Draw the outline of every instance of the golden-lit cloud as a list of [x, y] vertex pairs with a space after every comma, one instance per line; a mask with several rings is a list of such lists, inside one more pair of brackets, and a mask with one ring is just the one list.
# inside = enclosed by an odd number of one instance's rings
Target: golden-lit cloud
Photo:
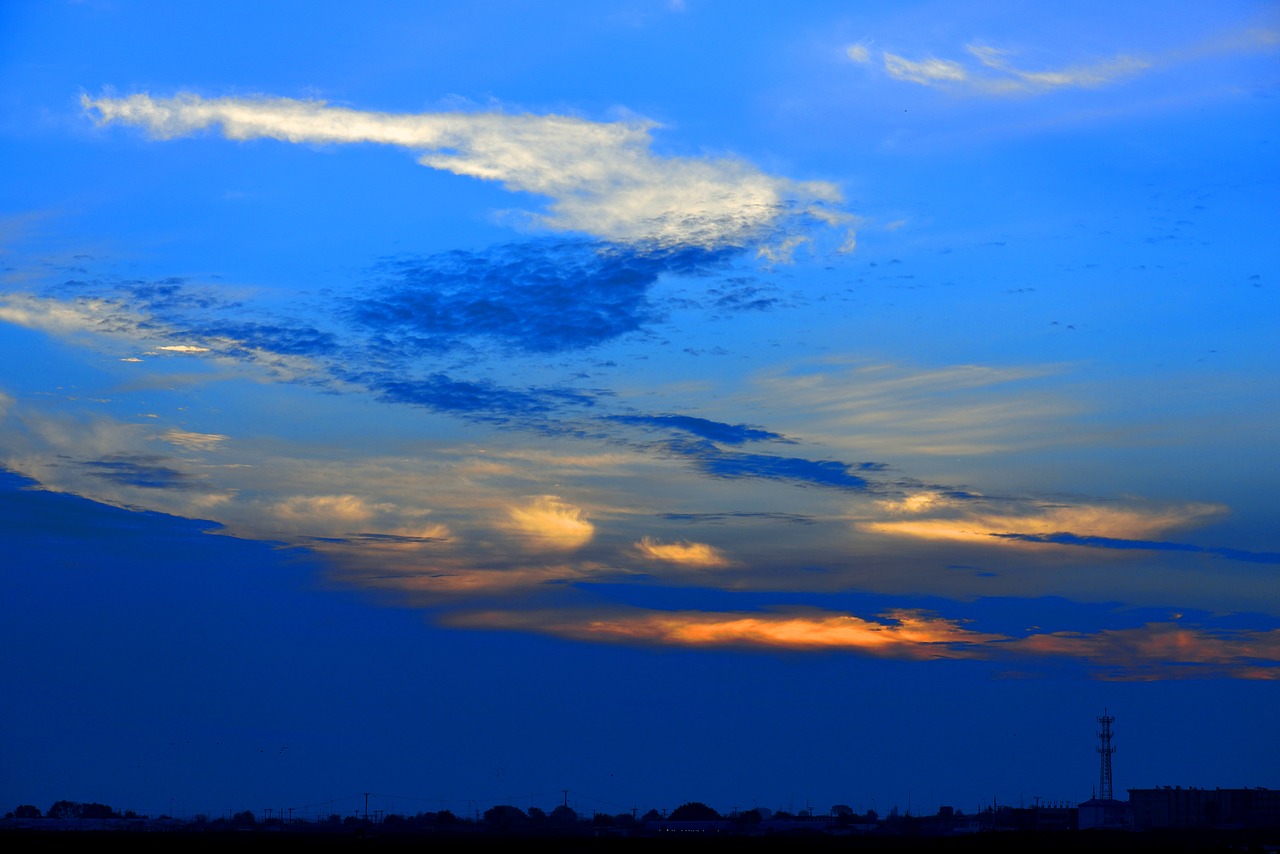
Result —
[[668, 562], [685, 566], [704, 568], [720, 568], [729, 566], [733, 563], [719, 551], [709, 544], [683, 541], [668, 543], [663, 543], [649, 537], [645, 537], [635, 544], [637, 551], [646, 559]]
[[[946, 540], [993, 543], [998, 542], [1011, 547], [1039, 548], [1060, 546], [1000, 537], [1006, 534], [1045, 536], [1067, 533], [1079, 536], [1134, 540], [1147, 539], [1204, 522], [1227, 512], [1222, 505], [1199, 503], [1153, 508], [1128, 508], [1111, 505], [1044, 506], [1013, 513], [994, 513], [986, 508], [969, 509], [966, 502], [941, 497], [933, 493], [923, 493], [898, 501], [880, 502], [878, 507], [892, 515], [913, 515], [908, 519], [883, 519], [860, 521], [859, 526], [862, 530], [927, 540]], [[919, 518], [931, 511], [942, 513], [931, 518]]]
[[296, 496], [276, 503], [270, 509], [275, 519], [286, 526], [307, 533], [343, 533], [355, 531], [367, 526], [378, 512], [393, 509], [387, 505], [376, 505], [359, 496], [346, 494], [342, 495]]
[[532, 548], [554, 550], [567, 550], [579, 548], [591, 540], [595, 528], [585, 517], [582, 509], [562, 501], [556, 496], [539, 496], [527, 504], [510, 508], [508, 530], [520, 535]]
[[535, 631], [578, 640], [700, 647], [772, 648], [796, 650], [844, 650], [885, 657], [920, 659], [974, 657], [973, 645], [999, 638], [962, 628], [961, 624], [914, 611], [897, 611], [886, 614], [881, 622], [848, 615], [825, 612], [766, 613], [725, 613], [698, 611], [628, 611], [603, 615], [566, 611], [510, 611], [475, 612], [450, 616], [447, 621], [453, 625]]

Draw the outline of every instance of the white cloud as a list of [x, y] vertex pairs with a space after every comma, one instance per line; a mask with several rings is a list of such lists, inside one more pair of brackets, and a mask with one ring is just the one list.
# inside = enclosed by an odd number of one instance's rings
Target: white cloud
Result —
[[95, 111], [99, 123], [118, 122], [142, 126], [161, 139], [185, 136], [217, 126], [228, 139], [268, 138], [297, 143], [377, 143], [395, 145], [421, 152], [420, 164], [461, 175], [500, 182], [509, 190], [550, 197], [549, 212], [535, 218], [540, 225], [557, 230], [582, 232], [610, 240], [713, 247], [754, 242], [766, 237], [788, 218], [822, 209], [817, 206], [839, 201], [840, 194], [831, 183], [795, 181], [767, 174], [744, 160], [662, 157], [650, 151], [652, 122], [638, 121], [603, 123], [568, 116], [489, 113], [394, 114], [362, 111], [285, 98], [206, 98], [186, 93], [167, 99], [138, 94], [122, 98], [81, 98], [86, 111]]
[[[1264, 29], [1243, 31], [1210, 39], [1183, 49], [1145, 56], [1125, 53], [1057, 68], [1029, 70], [1015, 64], [1010, 51], [983, 44], [969, 44], [964, 47], [976, 63], [935, 57], [913, 60], [887, 51], [882, 53], [884, 70], [893, 78], [926, 86], [941, 87], [973, 94], [996, 95], [1038, 94], [1061, 89], [1102, 87], [1158, 69], [1219, 55], [1272, 50], [1280, 43], [1280, 32]], [[852, 62], [867, 63], [871, 57], [865, 46], [860, 43], [846, 49], [846, 54]]]
[[940, 82], [953, 83], [964, 81], [968, 76], [963, 66], [955, 62], [932, 57], [921, 61], [913, 61], [897, 55], [886, 52], [883, 56], [884, 66], [890, 75], [896, 78], [926, 85], [932, 85]]
[[1124, 77], [1135, 75], [1151, 67], [1151, 62], [1137, 57], [1122, 55], [1090, 65], [1077, 66], [1051, 71], [1025, 71], [1014, 66], [1006, 58], [1007, 52], [992, 47], [980, 45], [968, 45], [967, 50], [985, 66], [1008, 75], [1012, 79], [984, 81], [983, 85], [1015, 91], [1045, 90], [1070, 87], [1093, 88], [1107, 84]]

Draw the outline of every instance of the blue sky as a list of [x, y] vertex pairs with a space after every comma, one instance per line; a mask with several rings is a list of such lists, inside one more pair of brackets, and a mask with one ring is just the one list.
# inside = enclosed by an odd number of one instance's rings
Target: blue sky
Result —
[[1267, 721], [1280, 671], [1280, 540], [1274, 518], [1279, 253], [1275, 249], [1280, 20], [1271, 4], [1089, 4], [1058, 12], [1033, 4], [742, 4], [635, 2], [578, 4], [378, 4], [358, 15], [342, 5], [8, 4], [0, 21], [0, 253], [0, 444], [8, 609], [6, 729], [2, 795], [15, 803], [78, 797], [158, 812], [317, 804], [371, 790], [411, 811], [473, 800], [549, 806], [567, 786], [592, 810], [706, 801], [716, 806], [975, 804], [979, 797], [1085, 799], [1096, 776], [1092, 719], [1105, 706], [1117, 715], [1117, 785], [1279, 785], [1280, 743]]

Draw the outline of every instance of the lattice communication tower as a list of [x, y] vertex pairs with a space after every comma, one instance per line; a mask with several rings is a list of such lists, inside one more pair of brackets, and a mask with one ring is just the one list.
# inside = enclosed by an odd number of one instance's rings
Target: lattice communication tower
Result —
[[1102, 728], [1098, 735], [1102, 745], [1096, 749], [1100, 757], [1100, 785], [1099, 798], [1105, 800], [1113, 800], [1112, 755], [1116, 751], [1111, 742], [1112, 736], [1111, 724], [1115, 721], [1114, 716], [1109, 716], [1104, 708], [1104, 715], [1096, 719]]

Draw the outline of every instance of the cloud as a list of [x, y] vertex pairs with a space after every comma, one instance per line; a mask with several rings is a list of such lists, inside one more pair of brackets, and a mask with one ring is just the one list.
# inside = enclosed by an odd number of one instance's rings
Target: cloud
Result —
[[161, 346], [156, 346], [154, 350], [165, 352], [171, 352], [187, 354], [204, 353], [210, 352], [210, 348], [194, 345], [165, 345]]
[[379, 271], [388, 275], [386, 284], [352, 301], [346, 313], [352, 320], [377, 336], [379, 345], [409, 354], [447, 351], [461, 339], [484, 338], [526, 352], [555, 352], [581, 349], [604, 343], [658, 320], [661, 312], [649, 302], [648, 292], [662, 274], [703, 275], [723, 265], [732, 252], [690, 248], [641, 251], [630, 245], [544, 240], [494, 247], [483, 252], [455, 251], [425, 258], [398, 259], [384, 263]]
[[367, 526], [377, 512], [392, 509], [389, 505], [371, 505], [366, 499], [354, 495], [296, 496], [284, 499], [271, 506], [270, 511], [276, 520], [290, 528], [306, 532], [335, 531], [352, 531]]
[[197, 433], [174, 428], [162, 433], [160, 438], [168, 443], [179, 446], [191, 451], [208, 451], [217, 448], [228, 439], [226, 435]]
[[1092, 633], [1057, 632], [1032, 635], [1010, 645], [1020, 653], [1068, 657], [1086, 662], [1101, 668], [1101, 678], [1124, 681], [1142, 681], [1178, 678], [1202, 678], [1220, 676], [1234, 678], [1280, 680], [1280, 629], [1267, 631], [1216, 631], [1170, 623], [1152, 623], [1136, 628], [1105, 630]]
[[679, 415], [618, 415], [605, 417], [613, 422], [689, 433], [704, 439], [721, 444], [742, 444], [747, 442], [768, 441], [788, 441], [780, 434], [742, 424], [734, 425], [693, 416]]
[[925, 85], [933, 85], [940, 82], [953, 83], [965, 81], [968, 77], [966, 70], [956, 62], [934, 58], [917, 61], [913, 61], [897, 55], [886, 52], [883, 56], [884, 67], [889, 74], [895, 78]]
[[990, 536], [1016, 541], [1120, 550], [1171, 551], [1208, 554], [1239, 561], [1269, 564], [1280, 564], [1280, 553], [1251, 551], [1221, 547], [1207, 547], [1190, 544], [1153, 540], [1127, 539], [1075, 534], [1067, 532], [1056, 532], [1051, 534], [996, 533]]
[[723, 568], [733, 564], [718, 550], [708, 544], [684, 541], [669, 543], [663, 543], [645, 536], [635, 546], [638, 552], [647, 559], [661, 561], [698, 568]]
[[442, 373], [435, 373], [423, 379], [402, 379], [399, 372], [367, 372], [344, 377], [351, 381], [360, 382], [376, 393], [381, 401], [422, 406], [435, 411], [456, 414], [478, 421], [500, 424], [507, 424], [532, 418], [547, 426], [541, 419], [566, 405], [591, 406], [596, 400], [592, 394], [572, 389], [540, 388], [512, 389], [484, 380], [461, 380]]
[[870, 485], [866, 479], [852, 472], [856, 471], [877, 471], [883, 467], [878, 463], [858, 463], [852, 464], [831, 460], [818, 461], [801, 458], [724, 451], [708, 441], [688, 441], [674, 440], [665, 444], [667, 450], [687, 460], [700, 470], [714, 477], [731, 479], [754, 478], [792, 482], [803, 485], [815, 485], [864, 492]]
[[[864, 521], [859, 525], [867, 530], [931, 540], [969, 541], [1041, 544], [1054, 542], [1050, 537], [1069, 531], [1083, 532], [1082, 536], [1127, 539], [1145, 538], [1165, 531], [1188, 527], [1225, 513], [1227, 508], [1214, 504], [1188, 504], [1159, 508], [1129, 508], [1097, 504], [1038, 506], [1026, 510], [1001, 513], [974, 506], [974, 500], [959, 500], [943, 493], [930, 492], [901, 501], [882, 504], [880, 508], [896, 514], [907, 513], [918, 517], [900, 521]], [[1024, 535], [1004, 537], [1011, 532], [1028, 532]], [[917, 518], [931, 514], [931, 518]]]
[[[1274, 50], [1280, 42], [1280, 33], [1274, 30], [1252, 29], [1210, 38], [1196, 45], [1158, 55], [1142, 56], [1126, 53], [1052, 69], [1029, 70], [1014, 64], [1011, 51], [983, 44], [968, 44], [964, 48], [977, 64], [935, 57], [914, 60], [886, 51], [882, 53], [883, 68], [893, 78], [926, 86], [947, 88], [968, 93], [1000, 96], [1043, 93], [1066, 89], [1096, 89], [1176, 64], [1218, 55]], [[864, 64], [870, 61], [870, 53], [860, 42], [848, 48], [845, 54], [851, 61]]]
[[535, 223], [554, 230], [584, 233], [613, 242], [713, 248], [757, 242], [813, 210], [823, 211], [841, 198], [834, 185], [818, 182], [799, 182], [767, 174], [747, 162], [731, 159], [663, 157], [650, 151], [653, 123], [641, 121], [602, 123], [568, 116], [490, 113], [390, 114], [333, 107], [321, 101], [302, 101], [283, 98], [205, 98], [185, 92], [169, 99], [137, 94], [122, 98], [82, 96], [82, 106], [102, 124], [115, 122], [143, 126], [161, 140], [185, 136], [217, 126], [229, 140], [268, 138], [297, 143], [381, 143], [419, 151], [421, 165], [475, 178], [500, 182], [506, 189], [550, 198], [548, 213], [532, 216]]
[[763, 406], [774, 412], [775, 427], [788, 436], [833, 447], [900, 458], [905, 454], [946, 455], [985, 454], [1044, 445], [1060, 446], [1063, 440], [1063, 417], [1074, 413], [1066, 403], [1030, 385], [1057, 372], [1047, 367], [996, 368], [961, 364], [921, 370], [898, 364], [873, 363], [851, 364], [832, 360], [820, 362], [803, 362], [764, 371], [751, 379], [758, 391], [744, 398], [748, 405]]
[[[1007, 74], [1012, 79], [1003, 81], [1003, 85], [1008, 85], [1028, 91], [1062, 88], [1095, 88], [1148, 70], [1152, 65], [1151, 61], [1128, 55], [1121, 55], [1089, 65], [1077, 66], [1051, 71], [1025, 71], [1015, 67], [1006, 59], [1008, 52], [984, 45], [968, 45], [966, 49], [986, 67]], [[998, 88], [1002, 85], [1000, 81], [990, 81], [986, 84]]]
[[451, 612], [442, 621], [453, 626], [538, 632], [580, 641], [705, 648], [845, 652], [876, 657], [915, 660], [950, 659], [980, 659], [1007, 663], [1056, 660], [1080, 664], [1097, 679], [1131, 681], [1214, 677], [1280, 680], [1280, 630], [1229, 630], [1165, 623], [1149, 623], [1133, 627], [1082, 632], [1069, 631], [1031, 632], [1022, 637], [974, 630], [961, 621], [920, 610], [896, 609], [871, 618], [814, 609], [777, 610], [764, 612], [687, 610], [675, 611], [634, 608], [592, 609], [534, 609]]
[[568, 611], [478, 611], [448, 616], [445, 621], [450, 625], [532, 631], [583, 641], [702, 647], [850, 651], [879, 657], [912, 659], [969, 658], [980, 654], [975, 646], [999, 637], [971, 631], [956, 623], [916, 611], [893, 611], [874, 621], [850, 615], [808, 611], [792, 612], [623, 611], [603, 614]]
[[160, 490], [186, 490], [194, 488], [191, 476], [168, 465], [169, 458], [155, 455], [137, 454], [113, 454], [100, 459], [80, 463], [90, 476], [119, 485]]
[[562, 501], [556, 496], [547, 495], [535, 498], [529, 504], [509, 508], [508, 530], [520, 536], [532, 548], [554, 550], [569, 550], [578, 548], [590, 541], [594, 534], [594, 526], [585, 518], [582, 509]]
[[[884, 52], [882, 58], [885, 71], [893, 78], [926, 86], [943, 87], [980, 94], [1003, 95], [1038, 93], [1067, 88], [1097, 88], [1148, 71], [1154, 63], [1150, 60], [1128, 55], [1120, 55], [1090, 64], [1073, 66], [1054, 70], [1027, 71], [1012, 64], [1009, 52], [991, 46], [972, 44], [966, 46], [967, 52], [978, 61], [978, 65], [969, 67], [957, 61], [932, 57], [919, 60], [912, 60], [897, 54]], [[855, 58], [851, 47], [849, 57], [859, 63], [867, 60]]]

